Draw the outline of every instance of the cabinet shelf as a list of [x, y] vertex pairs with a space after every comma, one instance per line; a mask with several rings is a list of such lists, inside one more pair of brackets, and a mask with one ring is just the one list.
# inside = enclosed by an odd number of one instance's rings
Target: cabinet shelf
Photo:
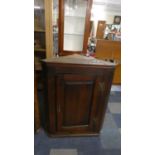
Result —
[[79, 33], [64, 33], [64, 35], [68, 35], [77, 36], [83, 36], [85, 34]]
[[34, 48], [34, 51], [37, 52], [45, 52], [45, 49], [41, 48]]
[[85, 19], [87, 17], [81, 16], [77, 16], [73, 15], [75, 16], [69, 15], [65, 15], [65, 17], [72, 18], [78, 18]]
[[36, 29], [38, 28], [34, 29], [34, 32], [45, 32], [45, 30], [43, 29]]
[[45, 8], [40, 6], [34, 6], [34, 10], [35, 12], [39, 11], [37, 12], [41, 11], [43, 11], [41, 12], [45, 11]]

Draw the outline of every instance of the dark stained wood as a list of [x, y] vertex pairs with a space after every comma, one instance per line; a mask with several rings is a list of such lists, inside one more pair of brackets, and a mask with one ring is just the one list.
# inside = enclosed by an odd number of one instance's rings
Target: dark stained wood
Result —
[[91, 108], [92, 104], [93, 87], [94, 81], [94, 77], [77, 75], [67, 74], [66, 74], [62, 77], [58, 77], [58, 81], [60, 81], [57, 83], [58, 93], [58, 98], [57, 96], [58, 102], [57, 101], [58, 111], [58, 120], [61, 120], [58, 125], [58, 131], [70, 131], [77, 130], [77, 126], [79, 128], [81, 128], [81, 130], [88, 130], [89, 132]]
[[36, 133], [37, 131], [40, 127], [40, 117], [39, 108], [39, 104], [37, 90], [37, 78], [35, 75], [34, 84], [34, 128]]
[[59, 55], [63, 55], [63, 45], [64, 31], [64, 0], [59, 0], [59, 21], [58, 19], [59, 24], [58, 27], [59, 25], [58, 34], [58, 44], [59, 50], [58, 48], [59, 52]]
[[85, 32], [84, 37], [83, 48], [83, 52], [82, 53], [86, 54], [87, 52], [88, 39], [90, 35], [90, 26], [91, 22], [90, 21], [91, 15], [92, 1], [93, 0], [88, 0], [87, 8], [86, 13], [85, 27], [85, 31], [83, 32]]
[[58, 138], [67, 137], [65, 136], [70, 137], [77, 137], [81, 136], [79, 137], [84, 136], [90, 136], [88, 137], [92, 136], [90, 137], [94, 136], [98, 136], [101, 134], [92, 132], [82, 133], [77, 134], [79, 133], [74, 134], [76, 133], [70, 133], [72, 132], [68, 133], [70, 132], [66, 133], [68, 132], [64, 133], [60, 132], [62, 133], [56, 132], [58, 133], [52, 134], [47, 133], [48, 136], [52, 138]]
[[99, 134], [105, 114], [107, 105], [115, 67], [116, 66], [106, 65], [79, 64], [52, 62], [44, 61], [43, 64], [44, 78], [45, 82], [46, 102], [45, 101], [46, 108], [47, 130], [49, 134], [58, 136], [59, 135], [95, 135]]

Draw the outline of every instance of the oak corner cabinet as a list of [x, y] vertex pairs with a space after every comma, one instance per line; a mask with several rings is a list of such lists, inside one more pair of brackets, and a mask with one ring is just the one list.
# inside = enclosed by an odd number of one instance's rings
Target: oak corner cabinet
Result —
[[46, 129], [50, 136], [75, 136], [98, 135], [103, 123], [109, 96], [114, 73], [115, 65], [111, 63], [93, 58], [89, 58], [84, 56], [74, 54], [70, 56], [64, 56], [57, 58], [53, 58], [47, 59], [42, 62], [45, 88], [45, 95], [46, 125]]

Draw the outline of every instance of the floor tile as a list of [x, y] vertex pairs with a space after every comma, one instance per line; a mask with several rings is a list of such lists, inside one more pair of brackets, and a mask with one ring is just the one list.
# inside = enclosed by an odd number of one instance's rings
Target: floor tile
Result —
[[114, 102], [110, 103], [112, 102], [108, 103], [109, 111], [114, 114], [120, 114], [121, 112], [121, 104], [116, 102], [117, 103]]
[[40, 128], [38, 133], [35, 133], [34, 136], [34, 146], [36, 146], [40, 144], [42, 140], [46, 138], [46, 136], [45, 131], [41, 128]]
[[106, 113], [109, 113], [110, 112], [108, 107], [107, 105]]
[[121, 135], [121, 128], [119, 128], [120, 133]]
[[117, 125], [118, 128], [121, 128], [121, 114], [112, 114], [114, 120]]
[[[78, 155], [120, 155], [121, 141], [121, 130], [119, 122], [121, 117], [117, 115], [119, 114], [120, 116], [121, 108], [121, 101], [120, 96], [121, 98], [121, 93], [119, 92], [114, 92], [110, 94], [110, 97], [108, 105], [106, 112], [104, 123], [102, 128], [100, 136], [88, 137], [74, 137], [52, 138], [47, 136], [46, 132], [42, 129], [38, 133], [34, 135], [34, 155], [50, 155], [50, 150], [53, 149], [77, 149], [78, 153]], [[43, 107], [43, 104], [41, 104], [40, 107]], [[44, 123], [44, 118], [42, 120]], [[43, 103], [43, 102], [44, 101], [40, 102]]]
[[34, 155], [49, 155], [51, 147], [51, 146], [46, 144], [45, 146], [42, 142], [37, 148], [37, 149], [34, 153]]
[[104, 152], [104, 150], [102, 149], [92, 149], [94, 150], [90, 150], [83, 152], [83, 155], [105, 155]]
[[112, 85], [111, 90], [113, 92], [121, 92], [121, 85]]
[[80, 151], [85, 151], [89, 150], [93, 148], [93, 149], [98, 148], [98, 149], [101, 148], [100, 141], [99, 140], [99, 136], [95, 136], [91, 137], [82, 137], [80, 138], [79, 136], [78, 140], [76, 137], [74, 140], [73, 139], [70, 145], [71, 146], [78, 149]]
[[109, 102], [120, 102], [121, 104], [121, 93], [119, 92], [110, 92]]
[[100, 141], [102, 145], [103, 148], [106, 149], [120, 149], [121, 147], [121, 138], [120, 133], [118, 129], [105, 129], [102, 135], [100, 135]]
[[117, 126], [115, 122], [111, 113], [106, 113], [105, 116], [104, 122], [100, 133], [102, 134], [103, 133], [105, 129], [112, 129], [110, 128], [115, 129], [117, 130], [118, 127]]
[[111, 150], [101, 149], [93, 149], [95, 150], [91, 149], [93, 150], [83, 151], [85, 152], [79, 152], [81, 153], [77, 152], [80, 153], [77, 155], [121, 155], [121, 150], [119, 149], [111, 149], [113, 150], [109, 149]]
[[77, 149], [51, 149], [50, 151], [50, 155], [78, 155]]
[[78, 151], [78, 155], [84, 155], [84, 152]]
[[119, 149], [115, 150], [105, 150], [103, 155], [121, 155], [121, 150]]

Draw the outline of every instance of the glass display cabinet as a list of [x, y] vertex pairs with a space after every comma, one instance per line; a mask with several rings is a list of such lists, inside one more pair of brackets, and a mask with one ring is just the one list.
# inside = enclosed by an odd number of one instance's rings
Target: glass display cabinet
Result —
[[87, 44], [90, 31], [90, 12], [92, 4], [92, 0], [62, 0], [64, 1], [59, 1], [59, 54], [62, 55], [66, 55], [76, 53], [86, 53], [87, 51]]
[[59, 22], [58, 23], [59, 19], [59, 0], [53, 0], [53, 12], [52, 19], [52, 23], [53, 31], [52, 29], [53, 33], [53, 55], [56, 56], [58, 55], [58, 38], [59, 24], [58, 26]]
[[41, 58], [47, 58], [58, 55], [66, 55], [75, 53], [86, 54], [87, 50], [88, 36], [89, 38], [90, 30], [90, 18], [91, 12], [92, 0], [34, 0], [34, 46], [35, 56], [37, 56]]
[[43, 0], [35, 0], [34, 3], [34, 51], [38, 52], [37, 51], [45, 52], [46, 48], [45, 45], [45, 13], [44, 4]]
[[42, 59], [46, 57], [46, 51], [45, 34], [45, 13], [44, 0], [34, 0], [34, 49], [35, 67], [37, 70], [41, 69], [40, 59]]

